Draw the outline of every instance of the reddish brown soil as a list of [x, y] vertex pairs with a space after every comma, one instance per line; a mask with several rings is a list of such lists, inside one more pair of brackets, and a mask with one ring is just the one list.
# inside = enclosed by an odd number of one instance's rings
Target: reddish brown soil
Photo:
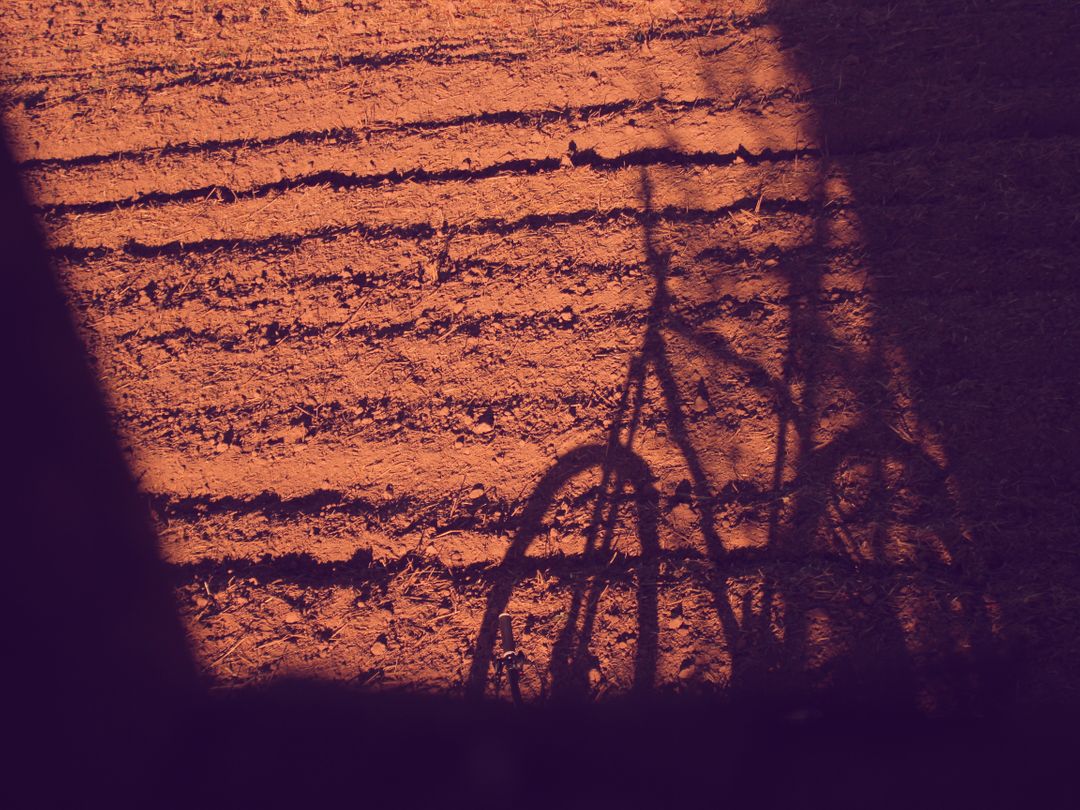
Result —
[[1064, 4], [998, 3], [887, 6], [782, 2], [612, 2], [264, 3], [151, 5], [62, 3], [4, 10], [0, 54], [2, 116], [155, 524], [196, 658], [213, 683], [232, 686], [290, 675], [457, 694], [487, 692], [497, 613], [509, 609], [531, 662], [525, 691], [601, 697], [639, 690], [888, 690], [931, 707], [956, 706], [1004, 686], [1026, 700], [1073, 692], [1078, 607], [1075, 488], [1078, 222], [1077, 12]]

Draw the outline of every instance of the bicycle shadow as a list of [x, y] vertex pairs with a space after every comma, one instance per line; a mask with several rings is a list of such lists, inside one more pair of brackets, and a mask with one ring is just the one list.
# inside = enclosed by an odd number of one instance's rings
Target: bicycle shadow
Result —
[[[634, 450], [646, 404], [646, 378], [651, 374], [657, 382], [664, 429], [687, 472], [703, 548], [714, 569], [706, 584], [722, 636], [713, 642], [728, 655], [727, 692], [790, 687], [803, 693], [823, 683], [875, 679], [891, 702], [917, 703], [936, 690], [933, 699], [974, 706], [992, 698], [970, 666], [991, 659], [995, 648], [983, 563], [958, 506], [955, 481], [938, 440], [918, 417], [917, 405], [905, 400], [906, 380], [898, 378], [898, 359], [905, 347], [886, 317], [868, 317], [838, 344], [824, 280], [838, 271], [837, 230], [843, 228], [827, 189], [846, 182], [850, 168], [821, 150], [810, 150], [819, 172], [807, 208], [812, 234], [798, 249], [781, 253], [772, 272], [785, 289], [786, 328], [780, 374], [739, 350], [717, 330], [704, 328], [682, 312], [669, 284], [672, 249], [657, 232], [657, 224], [671, 214], [670, 206], [658, 206], [654, 175], [647, 166], [639, 166], [642, 245], [653, 288], [640, 348], [630, 359], [606, 444], [579, 448], [549, 470], [528, 499], [517, 534], [499, 569], [508, 576], [489, 596], [468, 681], [468, 693], [482, 695], [494, 645], [497, 618], [511, 598], [512, 576], [540, 531], [543, 514], [567, 480], [592, 467], [600, 468], [602, 482], [585, 541], [586, 554], [609, 551], [615, 508], [608, 486], [621, 485], [628, 467], [650, 509], [637, 531], [643, 560], [661, 553], [655, 493], [647, 462]], [[767, 511], [765, 541], [753, 550], [732, 548], [721, 531], [725, 488], [698, 448], [716, 437], [691, 418], [684, 393], [695, 371], [681, 366], [688, 352], [672, 348], [674, 340], [708, 356], [714, 378], [735, 377], [772, 403], [774, 424], [771, 475], [762, 495]], [[595, 583], [589, 592], [577, 591], [551, 660], [551, 676], [579, 695], [589, 691], [580, 669], [593, 627], [598, 592]], [[633, 691], [646, 692], [655, 687], [657, 655], [654, 635], [657, 631], [655, 578], [639, 583], [639, 638]], [[868, 311], [876, 310], [875, 233], [858, 230], [853, 239], [865, 247], [870, 266], [861, 269]], [[731, 589], [732, 564], [750, 556], [760, 564], [755, 596]], [[806, 563], [833, 566], [837, 593], [823, 600], [799, 569]], [[724, 98], [724, 84], [704, 59], [700, 73], [713, 98]], [[662, 153], [688, 154], [674, 130], [667, 130]], [[948, 648], [942, 665], [929, 663], [920, 650], [937, 644]], [[828, 424], [837, 402], [844, 402], [850, 417], [839, 427]], [[824, 646], [829, 648], [824, 665], [809, 666]], [[699, 207], [693, 193], [680, 202], [687, 211]], [[823, 642], [818, 624], [829, 625], [829, 638]]]

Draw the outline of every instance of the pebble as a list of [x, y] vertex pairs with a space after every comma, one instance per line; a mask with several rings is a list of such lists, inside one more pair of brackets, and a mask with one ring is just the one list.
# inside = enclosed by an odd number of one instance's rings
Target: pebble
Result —
[[594, 688], [598, 686], [602, 680], [602, 674], [599, 669], [594, 667], [595, 668], [590, 669], [588, 675], [590, 686]]
[[195, 608], [201, 609], [206, 607], [209, 605], [209, 601], [206, 597], [202, 596], [197, 596], [194, 600]]
[[370, 651], [375, 657], [380, 657], [386, 654], [387, 650], [386, 644], [380, 641], [376, 641], [370, 646]]
[[478, 484], [471, 489], [469, 493], [469, 498], [473, 500], [477, 500], [483, 497], [485, 493], [485, 489], [483, 485]]
[[297, 611], [290, 611], [285, 615], [284, 620], [288, 624], [300, 622], [302, 619], [302, 615]]
[[489, 433], [493, 430], [493, 425], [487, 422], [476, 422], [472, 429], [475, 434], [482, 435]]

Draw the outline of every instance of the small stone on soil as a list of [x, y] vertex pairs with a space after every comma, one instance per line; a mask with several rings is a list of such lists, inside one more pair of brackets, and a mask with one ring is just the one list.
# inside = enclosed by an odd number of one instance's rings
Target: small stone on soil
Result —
[[302, 621], [302, 615], [297, 611], [291, 611], [285, 614], [284, 621], [287, 623], [296, 623]]

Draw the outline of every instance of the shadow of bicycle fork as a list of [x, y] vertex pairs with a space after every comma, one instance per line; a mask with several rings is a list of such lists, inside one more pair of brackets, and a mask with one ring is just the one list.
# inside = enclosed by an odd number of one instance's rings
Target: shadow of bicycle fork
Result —
[[[571, 561], [586, 576], [574, 582], [573, 594], [562, 631], [553, 643], [549, 668], [552, 696], [573, 696], [589, 686], [582, 678], [592, 659], [588, 648], [603, 591], [614, 578], [624, 579], [629, 572], [636, 581], [637, 642], [634, 658], [634, 691], [650, 690], [655, 676], [657, 648], [657, 579], [660, 546], [657, 525], [659, 499], [649, 467], [639, 455], [620, 444], [590, 444], [577, 447], [562, 457], [542, 478], [525, 505], [516, 536], [495, 573], [495, 583], [489, 593], [466, 686], [468, 696], [482, 697], [489, 687], [491, 668], [497, 659], [495, 651], [500, 615], [506, 611], [516, 586], [537, 572], [559, 574], [566, 571], [567, 557], [527, 557], [534, 544], [545, 532], [543, 520], [561, 490], [576, 476], [598, 470], [601, 478], [590, 524], [586, 530], [584, 552]], [[620, 508], [625, 501], [619, 495], [628, 484], [637, 508], [637, 536], [640, 552], [635, 556], [623, 557], [617, 569], [609, 566]]]

